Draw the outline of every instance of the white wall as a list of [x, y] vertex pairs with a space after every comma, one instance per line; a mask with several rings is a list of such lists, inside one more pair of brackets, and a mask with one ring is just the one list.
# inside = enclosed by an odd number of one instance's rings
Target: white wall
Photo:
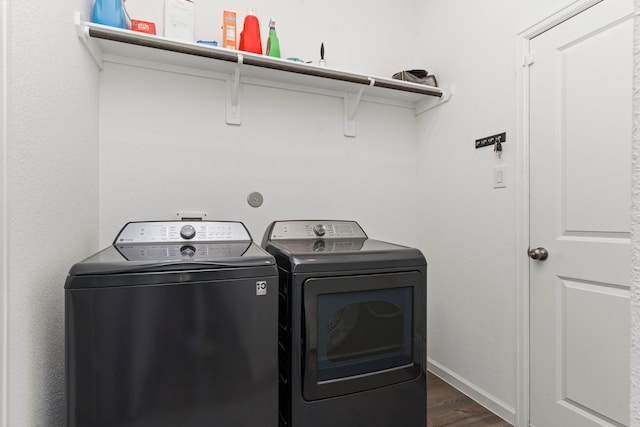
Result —
[[[411, 109], [364, 102], [357, 115], [358, 136], [353, 139], [343, 136], [342, 98], [247, 85], [242, 86], [242, 126], [230, 126], [225, 123], [225, 83], [220, 80], [167, 73], [107, 63], [101, 79], [100, 126], [100, 193], [101, 243], [110, 244], [119, 229], [129, 220], [174, 219], [177, 211], [206, 211], [211, 219], [244, 221], [258, 243], [269, 222], [277, 219], [314, 218], [356, 219], [372, 236], [387, 238], [407, 244], [415, 244], [417, 174], [415, 118]], [[254, 190], [264, 195], [264, 205], [259, 208], [249, 207], [246, 198]], [[128, 100], [146, 100], [143, 107]]]
[[2, 423], [7, 426], [54, 426], [64, 424], [64, 280], [69, 267], [75, 262], [97, 248], [98, 233], [97, 130], [97, 108], [98, 84], [96, 67], [88, 58], [75, 33], [72, 11], [79, 10], [88, 13], [88, 1], [76, 0], [71, 2], [10, 2], [6, 29], [8, 35], [7, 64], [8, 86], [6, 96], [7, 105], [6, 150], [6, 196], [7, 234], [2, 236], [8, 247], [7, 284], [8, 308], [5, 314], [8, 325], [7, 409]]
[[[631, 326], [631, 406], [630, 425], [634, 427], [640, 426], [640, 16], [636, 14], [634, 36], [634, 76], [633, 99], [633, 125], [634, 129], [632, 155], [633, 160], [632, 175], [632, 233], [632, 273]], [[636, 13], [640, 13], [640, 0], [635, 0], [635, 7]]]
[[[230, 126], [225, 123], [225, 82], [211, 78], [180, 75], [108, 63], [101, 77], [100, 128], [100, 202], [101, 244], [108, 244], [125, 222], [130, 220], [171, 219], [181, 210], [207, 211], [211, 219], [241, 220], [246, 223], [255, 240], [260, 241], [268, 223], [276, 219], [315, 218], [356, 219], [373, 236], [410, 245], [416, 245], [417, 191], [416, 180], [417, 172], [415, 119], [413, 109], [362, 102], [357, 114], [358, 135], [354, 139], [343, 135], [343, 98], [247, 85], [241, 86], [242, 126]], [[258, 12], [265, 43], [269, 17], [275, 18], [283, 57], [292, 56], [315, 60], [322, 40], [325, 44], [329, 66], [390, 77], [394, 72], [413, 66], [404, 59], [413, 55], [409, 45], [399, 45], [389, 35], [394, 34], [403, 40], [412, 37], [413, 28], [404, 11], [411, 10], [415, 0], [376, 5], [374, 9], [365, 1], [340, 2], [335, 0], [319, 3], [298, 0], [294, 5], [273, 0], [259, 3]], [[215, 2], [196, 2], [196, 38], [219, 39], [222, 12]], [[162, 2], [138, 0], [129, 6], [131, 17], [162, 22]], [[260, 191], [265, 197], [264, 205], [256, 210], [248, 206], [246, 199], [251, 191]], [[240, 28], [248, 2], [234, 4]], [[145, 100], [144, 107], [130, 100]]]
[[8, 245], [7, 234], [7, 221], [6, 176], [7, 166], [6, 151], [7, 145], [6, 136], [7, 120], [6, 97], [7, 84], [6, 61], [7, 26], [7, 11], [9, 3], [5, 0], [1, 0], [0, 5], [0, 344], [0, 425], [5, 425], [6, 403], [6, 358], [7, 351], [6, 338], [7, 316], [6, 298], [8, 283], [8, 274], [7, 249]]
[[[518, 33], [556, 10], [567, 2], [512, 0], [469, 1], [431, 0], [422, 12], [427, 66], [444, 86], [454, 85], [455, 93], [450, 102], [420, 117], [418, 122], [421, 201], [419, 208], [421, 228], [420, 244], [429, 263], [428, 314], [429, 361], [432, 369], [454, 381], [502, 416], [513, 422], [516, 391], [516, 256], [517, 219], [516, 156], [518, 145], [517, 127], [516, 42]], [[507, 135], [501, 159], [488, 147], [475, 150], [474, 140], [505, 131]], [[493, 189], [493, 167], [505, 165], [507, 189]]]

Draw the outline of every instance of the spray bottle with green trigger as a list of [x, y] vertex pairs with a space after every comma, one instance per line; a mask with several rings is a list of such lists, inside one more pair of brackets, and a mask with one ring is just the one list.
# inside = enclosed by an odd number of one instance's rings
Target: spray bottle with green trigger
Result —
[[279, 41], [276, 33], [275, 26], [275, 22], [272, 18], [269, 23], [269, 31], [266, 50], [266, 55], [268, 56], [280, 58], [280, 50]]

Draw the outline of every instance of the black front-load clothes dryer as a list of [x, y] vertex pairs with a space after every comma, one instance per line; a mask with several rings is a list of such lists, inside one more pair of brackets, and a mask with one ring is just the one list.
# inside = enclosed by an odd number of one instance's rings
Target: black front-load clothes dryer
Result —
[[68, 427], [238, 427], [277, 427], [277, 270], [273, 257], [256, 245], [242, 223], [211, 221], [129, 222], [118, 235], [112, 245], [72, 267], [65, 284], [66, 338], [66, 422]]
[[418, 249], [370, 239], [355, 221], [277, 221], [268, 226], [262, 245], [277, 261], [279, 272], [279, 409], [280, 427], [424, 427], [426, 423], [426, 396], [425, 367], [426, 349], [425, 328], [426, 260]]

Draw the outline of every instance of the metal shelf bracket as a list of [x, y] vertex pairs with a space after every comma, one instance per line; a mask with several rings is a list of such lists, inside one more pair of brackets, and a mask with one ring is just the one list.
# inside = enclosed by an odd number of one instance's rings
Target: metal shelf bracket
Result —
[[84, 20], [80, 12], [76, 11], [74, 13], [74, 22], [76, 26], [76, 32], [78, 36], [85, 46], [89, 52], [92, 58], [98, 67], [102, 71], [104, 68], [104, 64], [102, 59], [103, 53], [99, 47], [91, 38], [89, 34], [89, 29]]
[[442, 97], [435, 99], [426, 99], [416, 104], [415, 113], [416, 117], [417, 116], [435, 108], [443, 104], [448, 102], [452, 97], [454, 93], [454, 86], [448, 87], [443, 89]]
[[[357, 94], [348, 92], [344, 98], [344, 135], [350, 137], [355, 137], [357, 133], [356, 128], [356, 122], [355, 118], [365, 89], [365, 87], [361, 87]], [[375, 79], [369, 76], [369, 86], [371, 87], [375, 85]]]
[[240, 125], [241, 123], [240, 87], [240, 68], [243, 63], [243, 54], [237, 54], [237, 62], [234, 74], [227, 81], [227, 94], [226, 117], [226, 123], [233, 125]]

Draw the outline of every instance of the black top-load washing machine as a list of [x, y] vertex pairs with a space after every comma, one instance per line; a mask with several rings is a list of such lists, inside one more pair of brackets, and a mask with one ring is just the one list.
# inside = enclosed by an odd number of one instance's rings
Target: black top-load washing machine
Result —
[[236, 427], [277, 426], [277, 270], [273, 257], [254, 243], [241, 222], [192, 221], [130, 222], [119, 233], [112, 245], [72, 267], [65, 285], [66, 331], [66, 381], [67, 425], [71, 427], [192, 427], [215, 426]]
[[354, 221], [279, 221], [271, 224], [264, 235], [263, 247], [276, 258], [279, 271], [279, 404], [280, 426], [295, 427], [424, 427], [426, 423], [425, 347], [426, 262], [420, 250], [368, 238], [360, 226]]

